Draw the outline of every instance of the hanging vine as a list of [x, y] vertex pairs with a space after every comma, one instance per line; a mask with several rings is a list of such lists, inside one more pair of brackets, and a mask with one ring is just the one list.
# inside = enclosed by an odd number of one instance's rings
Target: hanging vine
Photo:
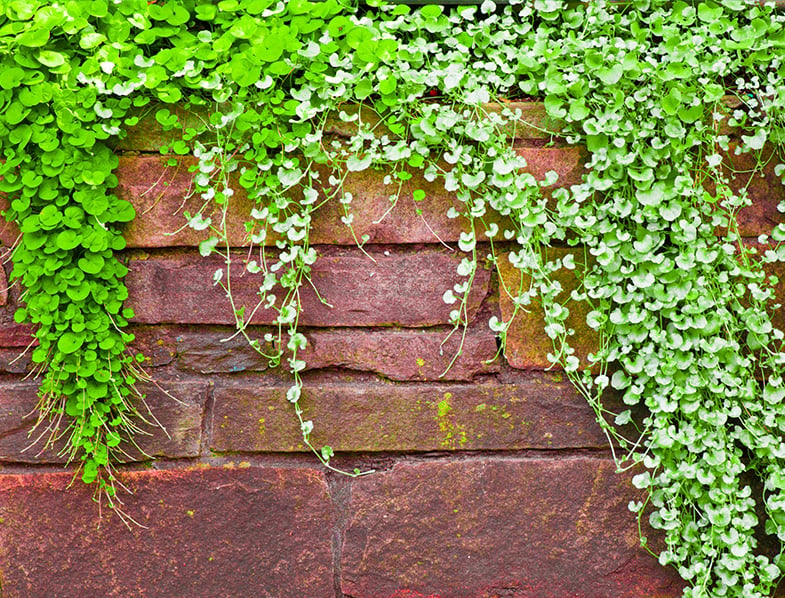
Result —
[[[115, 500], [114, 464], [147, 412], [135, 384], [144, 376], [128, 349], [125, 267], [113, 254], [125, 247], [120, 226], [134, 218], [134, 207], [110, 193], [117, 184], [112, 144], [151, 110], [163, 128], [186, 132], [162, 151], [195, 156], [193, 192], [203, 199], [203, 209], [187, 215], [187, 225], [206, 233], [198, 251], [224, 257], [212, 282], [225, 290], [240, 334], [261, 354], [292, 373], [287, 399], [292, 403], [306, 443], [328, 467], [332, 448], [311, 446], [312, 426], [299, 404], [306, 337], [298, 330], [302, 290], [319, 255], [309, 242], [310, 227], [324, 203], [339, 201], [351, 229], [353, 196], [343, 187], [349, 172], [382, 169], [391, 201], [423, 201], [424, 189], [402, 199], [402, 189], [415, 170], [455, 195], [461, 207], [447, 214], [467, 223], [458, 245], [466, 254], [457, 271], [463, 281], [443, 293], [457, 331], [467, 324], [467, 296], [478, 265], [478, 241], [490, 241], [493, 260], [507, 259], [528, 276], [525, 289], [502, 284], [519, 311], [541, 304], [552, 355], [596, 411], [620, 469], [636, 467], [633, 482], [648, 498], [630, 507], [666, 537], [660, 563], [674, 565], [689, 584], [684, 596], [768, 596], [785, 567], [781, 555], [764, 555], [757, 544], [762, 533], [785, 539], [785, 405], [783, 334], [772, 321], [777, 281], [764, 266], [785, 259], [785, 228], [778, 226], [754, 244], [743, 238], [735, 217], [751, 200], [733, 178], [734, 155], [749, 154], [758, 172], [773, 159], [778, 177], [785, 172], [779, 158], [785, 102], [783, 13], [756, 0], [588, 2], [537, 0], [451, 8], [298, 0], [9, 1], [0, 19], [0, 189], [8, 199], [7, 220], [17, 222], [23, 235], [13, 250], [12, 278], [25, 288], [15, 320], [36, 325], [33, 360], [41, 369], [39, 433], [45, 444], [65, 438], [66, 454], [81, 461], [82, 479]], [[558, 127], [546, 132], [588, 149], [588, 172], [581, 183], [546, 195], [541, 190], [558, 182], [554, 172], [537, 181], [511, 143], [523, 116], [505, 103], [506, 99], [538, 99]], [[246, 226], [250, 248], [233, 253], [225, 221], [239, 186], [255, 202]], [[588, 303], [587, 325], [597, 331], [599, 344], [589, 356], [578, 356], [566, 321], [575, 302]], [[259, 276], [259, 304], [237, 305], [232, 292], [232, 276], [242, 271]], [[262, 310], [273, 312], [277, 333], [255, 339], [247, 326]], [[580, 285], [569, 293], [554, 276], [562, 269], [575, 270]], [[186, 127], [167, 105], [175, 104], [202, 116]], [[489, 322], [503, 340], [513, 320]], [[613, 411], [607, 399], [615, 393], [626, 407]], [[336, 118], [348, 135], [332, 135]]]

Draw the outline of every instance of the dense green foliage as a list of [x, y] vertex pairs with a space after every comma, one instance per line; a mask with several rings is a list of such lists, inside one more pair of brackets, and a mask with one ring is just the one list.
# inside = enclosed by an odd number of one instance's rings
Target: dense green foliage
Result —
[[[762, 168], [783, 138], [785, 17], [754, 0], [695, 1], [634, 0], [627, 4], [534, 0], [498, 7], [492, 2], [450, 10], [287, 0], [63, 1], [9, 0], [0, 16], [0, 189], [11, 199], [6, 218], [17, 221], [24, 235], [13, 252], [13, 275], [25, 288], [17, 320], [37, 324], [34, 361], [42, 366], [40, 420], [55, 438], [67, 432], [67, 452], [82, 459], [83, 477], [114, 497], [111, 459], [135, 430], [141, 397], [133, 389], [139, 375], [127, 350], [124, 267], [112, 254], [125, 246], [117, 226], [134, 218], [133, 207], [113, 196], [115, 158], [109, 146], [151, 108], [165, 129], [183, 126], [166, 104], [176, 103], [211, 115], [163, 151], [197, 156], [194, 187], [204, 200], [204, 210], [187, 216], [189, 226], [207, 233], [199, 252], [225, 255], [225, 267], [214, 274], [232, 303], [239, 333], [274, 363], [286, 362], [294, 380], [289, 392], [307, 444], [313, 427], [299, 406], [305, 337], [298, 330], [300, 292], [318, 255], [308, 242], [312, 218], [324, 201], [341, 201], [351, 228], [351, 195], [342, 188], [347, 173], [382, 166], [394, 205], [413, 168], [457, 195], [465, 209], [449, 213], [469, 222], [458, 246], [467, 254], [458, 271], [464, 281], [444, 293], [456, 327], [466, 323], [466, 299], [478, 262], [478, 241], [514, 248], [509, 261], [529, 275], [527, 288], [505, 288], [520, 310], [537, 301], [545, 307], [547, 333], [554, 341], [553, 362], [561, 364], [598, 413], [598, 420], [616, 445], [618, 465], [638, 467], [633, 483], [648, 492], [651, 525], [666, 535], [660, 562], [674, 565], [689, 584], [684, 596], [765, 596], [785, 567], [780, 555], [763, 555], [757, 546], [762, 533], [785, 539], [785, 420], [782, 333], [771, 324], [776, 278], [766, 276], [762, 265], [785, 258], [778, 245], [785, 232], [775, 227], [760, 253], [741, 239], [735, 216], [749, 201], [746, 190], [732, 188], [732, 155], [750, 153]], [[560, 135], [590, 150], [589, 173], [580, 185], [559, 189], [550, 203], [540, 191], [557, 179], [534, 180], [509, 143], [521, 114], [486, 110], [488, 102], [521, 97], [541, 98]], [[257, 201], [246, 227], [257, 257], [241, 263], [231, 254], [223, 218], [207, 217], [214, 207], [231, 210], [230, 175]], [[580, 363], [565, 322], [573, 300], [591, 304], [587, 324], [599, 332], [599, 350]], [[260, 300], [257, 306], [235, 306], [231, 290], [232, 270], [260, 274]], [[259, 309], [275, 310], [279, 334], [253, 339], [246, 326]], [[568, 296], [553, 276], [560, 269], [575, 269], [581, 285]], [[353, 132], [349, 138], [332, 136], [324, 130], [335, 115]], [[613, 388], [630, 409], [611, 414], [604, 402]], [[576, 246], [574, 255], [548, 260], [546, 247]], [[510, 217], [511, 229], [501, 230], [484, 217], [493, 211]], [[510, 323], [493, 320], [489, 324], [504, 338]], [[325, 447], [315, 451], [326, 465], [333, 451]], [[409, 200], [422, 201], [425, 191], [417, 190]]]

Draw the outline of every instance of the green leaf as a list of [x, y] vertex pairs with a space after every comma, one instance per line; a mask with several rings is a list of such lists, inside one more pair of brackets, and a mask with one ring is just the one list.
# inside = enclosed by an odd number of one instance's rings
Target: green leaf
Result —
[[624, 70], [622, 64], [615, 64], [609, 67], [604, 67], [597, 70], [597, 76], [605, 85], [616, 85], [624, 74]]
[[190, 19], [190, 13], [182, 6], [178, 4], [169, 2], [172, 10], [172, 15], [167, 18], [167, 23], [175, 27], [178, 27], [187, 23]]
[[18, 67], [11, 67], [11, 68], [0, 69], [0, 87], [6, 90], [19, 86], [25, 76], [25, 71]]
[[83, 334], [76, 334], [72, 332], [66, 332], [60, 336], [57, 342], [57, 346], [58, 350], [65, 354], [72, 354], [79, 350], [83, 345], [85, 338]]
[[102, 270], [105, 262], [103, 257], [98, 254], [93, 253], [89, 253], [84, 257], [80, 258], [78, 261], [78, 265], [81, 270], [89, 274], [96, 274]]
[[283, 54], [284, 50], [284, 39], [278, 36], [266, 35], [261, 41], [257, 43], [252, 51], [253, 56], [259, 60], [270, 63], [277, 61]]
[[381, 93], [386, 94], [392, 94], [396, 90], [397, 86], [397, 81], [394, 77], [390, 77], [380, 82], [379, 87]]
[[570, 118], [574, 121], [581, 121], [589, 116], [590, 112], [583, 99], [579, 99], [570, 103], [569, 112]]
[[78, 286], [69, 286], [66, 290], [66, 294], [72, 301], [76, 302], [80, 302], [85, 300], [91, 291], [91, 286], [88, 284], [82, 284]]
[[50, 34], [48, 29], [44, 27], [37, 27], [32, 29], [31, 29], [22, 34], [17, 38], [17, 42], [21, 45], [27, 47], [39, 47], [43, 46], [48, 42]]
[[366, 78], [362, 78], [356, 85], [354, 89], [356, 98], [361, 100], [366, 98], [370, 96], [373, 92], [373, 86], [370, 80]]
[[81, 236], [73, 230], [65, 230], [60, 232], [56, 238], [56, 246], [60, 249], [70, 251], [77, 247], [81, 241]]
[[62, 65], [67, 61], [64, 55], [58, 52], [47, 50], [41, 50], [36, 59], [44, 65], [50, 68], [55, 68]]
[[85, 32], [81, 37], [79, 43], [80, 47], [85, 50], [92, 49], [98, 46], [102, 43], [107, 39], [104, 35], [96, 32]]
[[92, 459], [88, 459], [84, 462], [84, 466], [82, 474], [82, 479], [83, 483], [87, 484], [91, 484], [97, 479], [98, 475], [98, 466], [96, 462]]

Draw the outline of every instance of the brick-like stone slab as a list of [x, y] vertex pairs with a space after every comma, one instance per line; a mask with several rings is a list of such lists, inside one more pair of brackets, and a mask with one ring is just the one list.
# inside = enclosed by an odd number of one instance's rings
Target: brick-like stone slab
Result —
[[527, 164], [525, 171], [530, 173], [539, 181], [543, 180], [547, 172], [554, 171], [559, 175], [555, 184], [544, 188], [546, 193], [550, 193], [554, 190], [563, 187], [567, 187], [581, 183], [583, 177], [587, 172], [585, 165], [588, 159], [588, 152], [584, 146], [567, 146], [565, 147], [526, 147], [516, 148], [516, 153], [524, 158]]
[[614, 463], [604, 458], [577, 457], [552, 459], [488, 459], [457, 462], [433, 461], [397, 464], [392, 470], [353, 481], [349, 523], [343, 543], [341, 588], [346, 598], [385, 598], [402, 595], [406, 591], [445, 598], [676, 598], [683, 584], [673, 569], [663, 568], [639, 546], [636, 517], [626, 509], [629, 500], [640, 499], [640, 493], [630, 488], [627, 477], [614, 474]]
[[2, 256], [7, 249], [14, 246], [20, 234], [19, 228], [15, 222], [7, 222], [1, 213], [9, 208], [9, 203], [6, 196], [0, 192], [0, 256]]
[[[596, 448], [607, 446], [607, 440], [596, 423], [593, 411], [568, 382], [557, 382], [549, 374], [540, 374], [513, 384], [484, 383], [466, 384], [393, 384], [380, 381], [336, 382], [306, 382], [301, 401], [307, 419], [313, 419], [315, 430], [312, 438], [316, 446], [327, 444], [337, 451], [401, 451]], [[214, 451], [305, 451], [293, 409], [284, 396], [288, 386], [256, 378], [244, 377], [237, 380], [216, 381], [211, 447]]]
[[[140, 404], [140, 412], [149, 423], [139, 423], [143, 432], [135, 435], [134, 439], [139, 447], [127, 446], [120, 447], [126, 452], [125, 460], [148, 460], [148, 456], [177, 458], [198, 456], [200, 452], [202, 415], [210, 389], [210, 383], [206, 381], [190, 380], [160, 380], [157, 385], [149, 384], [140, 385], [140, 390], [146, 394], [145, 402], [165, 431], [158, 427], [144, 406]], [[21, 382], [3, 377], [0, 381], [0, 461], [35, 463], [50, 462], [63, 463], [67, 459], [59, 453], [65, 443], [63, 438], [51, 448], [43, 450], [48, 434], [33, 446], [30, 445], [46, 430], [46, 421], [35, 431], [31, 431], [37, 419], [37, 394], [38, 384], [34, 381]]]
[[[317, 203], [324, 204], [314, 215], [309, 237], [311, 244], [354, 245], [366, 236], [369, 243], [388, 244], [456, 242], [469, 225], [463, 218], [451, 219], [446, 216], [451, 206], [460, 211], [464, 207], [454, 194], [446, 192], [441, 181], [427, 182], [420, 171], [413, 170], [411, 179], [401, 186], [399, 199], [394, 205], [389, 198], [399, 187], [384, 184], [385, 172], [369, 170], [357, 173], [341, 173], [345, 189], [355, 198], [347, 208], [335, 199], [327, 200], [328, 189], [322, 189], [322, 197]], [[156, 247], [195, 246], [210, 235], [206, 232], [187, 228], [184, 213], [194, 214], [200, 211], [217, 224], [223, 217], [220, 210], [191, 193], [192, 174], [187, 169], [196, 163], [192, 157], [177, 158], [177, 166], [167, 166], [168, 157], [156, 155], [121, 155], [117, 173], [119, 184], [115, 191], [118, 196], [134, 204], [137, 210], [137, 218], [126, 226], [124, 235], [130, 247]], [[581, 147], [534, 147], [515, 150], [527, 160], [527, 170], [540, 181], [551, 169], [559, 174], [557, 184], [547, 190], [579, 183], [585, 171], [586, 151]], [[232, 246], [247, 246], [249, 241], [244, 222], [252, 220], [250, 213], [254, 204], [236, 183], [235, 192], [231, 199], [226, 217], [227, 234]], [[509, 228], [509, 223], [498, 215], [489, 214], [485, 220]], [[419, 202], [413, 201], [413, 192], [418, 189], [425, 191], [425, 199]], [[328, 169], [320, 166], [321, 179], [325, 184], [331, 174]], [[341, 220], [351, 213], [354, 234]], [[271, 246], [275, 238], [271, 235], [266, 242]]]
[[[541, 369], [551, 367], [546, 355], [554, 352], [553, 343], [544, 330], [544, 313], [540, 304], [533, 304], [519, 309], [508, 332], [505, 347], [505, 357], [512, 367], [523, 369]], [[571, 344], [580, 360], [583, 368], [586, 364], [586, 356], [598, 348], [598, 333], [586, 325], [586, 316], [589, 310], [587, 304], [568, 301], [570, 314], [566, 322], [567, 326], [577, 331], [571, 339]], [[510, 293], [515, 294], [518, 289], [528, 289], [530, 280], [529, 276], [516, 268], [509, 262], [509, 254], [502, 254], [497, 261], [498, 271], [503, 284], [500, 291], [499, 304], [503, 320], [508, 321], [514, 314], [515, 307]], [[568, 299], [570, 293], [577, 285], [577, 272], [563, 269], [555, 273], [555, 279], [559, 281], [564, 289], [563, 296]], [[576, 270], [581, 268], [582, 254], [574, 250], [551, 248], [548, 252], [548, 259], [554, 259], [571, 253], [575, 255]]]
[[769, 235], [776, 225], [785, 222], [785, 214], [778, 211], [777, 206], [785, 200], [785, 189], [780, 176], [775, 175], [774, 170], [782, 160], [778, 158], [773, 147], [768, 143], [762, 151], [761, 160], [766, 161], [762, 171], [754, 176], [750, 172], [758, 166], [758, 160], [751, 154], [734, 155], [733, 151], [724, 157], [729, 166], [726, 172], [732, 179], [731, 186], [735, 189], [746, 188], [752, 205], [739, 210], [736, 218], [740, 234], [746, 238], [765, 234]]
[[[207, 117], [207, 111], [201, 107], [196, 107], [188, 113], [178, 105], [147, 106], [139, 115], [140, 119], [137, 125], [127, 129], [127, 136], [115, 142], [115, 150], [158, 152], [163, 145], [167, 145], [180, 138], [185, 128], [194, 126], [199, 123], [199, 119]], [[502, 132], [514, 139], [547, 139], [560, 132], [561, 124], [548, 116], [542, 103], [535, 101], [515, 101], [502, 104], [491, 103], [481, 106], [484, 113], [500, 113], [504, 106], [512, 111], [520, 110], [521, 117], [503, 128]], [[350, 115], [360, 113], [361, 121], [371, 126], [380, 135], [385, 134], [394, 137], [389, 130], [380, 120], [379, 116], [371, 107], [346, 105], [342, 110]], [[325, 132], [343, 137], [347, 137], [357, 132], [357, 122], [344, 122], [334, 112], [327, 116]], [[180, 127], [165, 133], [155, 117], [155, 113], [160, 108], [165, 108], [178, 115], [180, 122]]]
[[[456, 331], [448, 340], [449, 329], [390, 329], [306, 328], [300, 329], [308, 340], [308, 347], [298, 354], [306, 361], [306, 371], [335, 367], [379, 374], [394, 380], [471, 380], [475, 375], [499, 372], [500, 360], [494, 360], [497, 350], [495, 335], [481, 317], [476, 323], [467, 330], [461, 354], [449, 369], [450, 362], [461, 346], [461, 330]], [[248, 371], [267, 371], [270, 361], [250, 348], [247, 341], [229, 327], [135, 326], [129, 330], [137, 336], [132, 348], [150, 358], [149, 364], [154, 367], [175, 364], [178, 369], [206, 374]], [[264, 334], [275, 332], [272, 328], [252, 328], [248, 330], [250, 337], [263, 343]]]
[[[370, 326], [393, 325], [413, 327], [447, 324], [452, 306], [442, 302], [443, 293], [461, 280], [455, 271], [464, 254], [440, 249], [414, 247], [410, 252], [375, 249], [371, 252], [374, 262], [358, 250], [324, 248], [323, 254], [312, 267], [312, 283], [327, 304], [321, 303], [310, 284], [305, 283], [300, 290], [303, 308], [299, 321], [302, 326]], [[136, 323], [235, 324], [224, 290], [212, 284], [213, 272], [224, 264], [219, 256], [205, 258], [193, 253], [144, 256], [130, 260], [126, 283], [129, 289], [129, 304], [134, 310]], [[246, 306], [248, 315], [257, 303], [260, 276], [242, 275], [244, 254], [234, 254], [235, 265], [232, 286], [236, 307]], [[487, 294], [490, 275], [488, 270], [478, 268], [470, 295], [468, 309], [470, 320], [474, 318], [481, 303]], [[269, 324], [274, 320], [275, 310], [258, 309], [252, 323]]]
[[[8, 281], [6, 273], [2, 263], [0, 263], [0, 306], [5, 306], [8, 301], [9, 289], [8, 285]], [[2, 257], [2, 252], [0, 252], [0, 257]]]
[[[313, 225], [309, 233], [310, 243], [315, 244], [356, 245], [366, 235], [368, 242], [378, 244], [455, 242], [469, 226], [461, 219], [450, 219], [445, 215], [451, 206], [461, 210], [462, 204], [438, 182], [427, 182], [415, 171], [412, 178], [402, 186], [400, 197], [394, 207], [389, 198], [397, 189], [397, 185], [384, 185], [384, 172], [366, 171], [357, 173], [339, 173], [344, 180], [344, 189], [355, 197], [347, 209], [335, 199], [326, 200], [331, 188], [323, 188], [318, 204], [326, 203], [313, 214]], [[190, 192], [192, 175], [187, 168], [196, 163], [192, 157], [177, 158], [177, 166], [167, 166], [168, 157], [153, 155], [123, 155], [116, 173], [120, 183], [115, 191], [119, 197], [134, 203], [138, 218], [127, 226], [125, 237], [130, 247], [156, 247], [195, 246], [209, 236], [208, 232], [187, 228], [184, 213], [194, 214], [198, 212], [218, 223], [222, 218], [221, 211], [211, 202], [206, 202]], [[254, 220], [249, 215], [255, 203], [248, 199], [243, 189], [235, 183], [226, 218], [228, 239], [233, 246], [249, 245], [245, 222]], [[426, 198], [420, 202], [413, 202], [413, 192], [416, 188], [426, 191]], [[319, 166], [320, 178], [326, 187], [331, 170]], [[341, 219], [351, 213], [353, 232]], [[265, 243], [273, 246], [275, 237], [271, 234]]]
[[15, 347], [23, 348], [28, 346], [34, 340], [32, 334], [32, 327], [24, 324], [17, 324], [12, 321], [0, 323], [0, 347]]
[[3, 598], [70, 598], [94, 596], [124, 598], [132, 596], [238, 598], [334, 598], [331, 539], [336, 519], [323, 474], [318, 470], [246, 467], [134, 472], [122, 475], [122, 482], [135, 493], [122, 495], [125, 512], [145, 527], [128, 529], [103, 505], [103, 519], [99, 519], [97, 506], [91, 499], [91, 490], [77, 481], [70, 489], [71, 474], [0, 475], [0, 572]]

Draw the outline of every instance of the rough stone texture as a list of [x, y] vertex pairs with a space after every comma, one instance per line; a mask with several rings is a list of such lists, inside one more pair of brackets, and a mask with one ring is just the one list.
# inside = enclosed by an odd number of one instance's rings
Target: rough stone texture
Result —
[[[321, 303], [311, 285], [305, 284], [300, 291], [303, 308], [299, 321], [301, 326], [367, 326], [396, 325], [409, 327], [447, 324], [453, 306], [444, 304], [442, 294], [460, 281], [455, 269], [463, 256], [440, 249], [416, 248], [411, 252], [372, 249], [373, 261], [358, 250], [324, 248], [322, 255], [313, 267], [311, 277], [313, 285], [328, 305]], [[128, 305], [134, 308], [136, 323], [234, 324], [234, 318], [223, 290], [212, 284], [213, 272], [224, 264], [220, 257], [203, 258], [196, 253], [143, 256], [131, 260], [126, 280], [129, 290]], [[245, 306], [249, 315], [258, 300], [259, 276], [238, 276], [233, 277], [232, 288], [236, 307]], [[469, 320], [473, 319], [488, 290], [490, 272], [480, 268], [476, 274], [468, 305]], [[269, 324], [274, 320], [275, 311], [258, 309], [252, 323]], [[235, 272], [242, 274], [242, 254], [235, 254]]]
[[[135, 439], [142, 452], [131, 446], [120, 446], [126, 453], [125, 460], [148, 460], [149, 456], [177, 458], [198, 456], [200, 452], [202, 415], [210, 389], [210, 383], [206, 381], [159, 380], [157, 385], [140, 385], [140, 390], [147, 395], [145, 401], [165, 432], [156, 425], [145, 408], [141, 405], [141, 414], [151, 423], [141, 423], [142, 434], [138, 434]], [[65, 439], [55, 442], [54, 447], [44, 450], [45, 443], [49, 435], [46, 431], [47, 422], [42, 423], [36, 431], [31, 431], [37, 419], [36, 405], [38, 384], [34, 381], [19, 382], [14, 379], [2, 378], [0, 384], [0, 461], [36, 463], [47, 462], [65, 462], [66, 458], [59, 453], [65, 444]], [[33, 447], [30, 445], [43, 434]]]
[[[524, 369], [543, 369], [551, 365], [546, 356], [554, 351], [552, 340], [544, 333], [544, 314], [540, 304], [535, 304], [519, 309], [508, 332], [505, 349], [505, 357], [512, 367]], [[598, 333], [586, 325], [586, 316], [589, 310], [587, 304], [568, 301], [570, 314], [566, 321], [567, 327], [576, 331], [570, 341], [583, 367], [587, 355], [598, 348]], [[529, 277], [509, 263], [508, 254], [502, 254], [497, 261], [500, 276], [506, 288], [512, 292], [520, 288], [525, 289], [529, 288]], [[577, 286], [576, 271], [562, 269], [556, 273], [555, 278], [563, 285], [565, 299], [569, 297], [569, 292]], [[509, 294], [501, 290], [499, 300], [500, 310], [504, 321], [508, 321], [514, 314], [515, 306]], [[568, 253], [575, 253], [573, 250], [554, 248], [548, 250], [547, 260], [562, 257]], [[575, 256], [576, 269], [581, 268], [580, 255], [576, 253]]]
[[737, 189], [746, 187], [752, 205], [740, 210], [737, 216], [740, 235], [747, 237], [752, 237], [764, 234], [769, 234], [776, 225], [785, 222], [785, 216], [776, 209], [779, 203], [785, 200], [785, 188], [780, 177], [775, 175], [774, 170], [781, 159], [776, 157], [772, 146], [768, 145], [762, 151], [761, 160], [766, 162], [763, 172], [753, 177], [750, 173], [757, 165], [757, 160], [750, 154], [734, 155], [732, 151], [725, 157], [732, 167], [732, 172], [727, 172], [733, 176], [732, 188]]
[[[314, 221], [309, 237], [311, 244], [356, 245], [366, 234], [370, 243], [429, 243], [457, 241], [461, 232], [467, 229], [465, 222], [447, 218], [446, 214], [450, 206], [460, 207], [460, 203], [437, 182], [431, 183], [416, 175], [402, 186], [400, 199], [394, 207], [389, 200], [394, 188], [383, 184], [384, 174], [374, 171], [345, 174], [344, 189], [356, 198], [347, 209], [335, 199], [329, 201], [314, 214]], [[210, 235], [204, 231], [195, 231], [186, 227], [185, 211], [194, 214], [200, 211], [215, 222], [219, 222], [222, 216], [219, 210], [211, 204], [203, 210], [205, 202], [197, 195], [188, 197], [192, 174], [188, 172], [188, 167], [196, 162], [191, 158], [179, 158], [177, 167], [166, 166], [168, 158], [155, 155], [121, 156], [117, 174], [120, 183], [116, 191], [118, 196], [132, 202], [137, 208], [138, 218], [128, 226], [125, 236], [130, 247], [152, 247], [195, 246]], [[250, 212], [254, 204], [236, 183], [227, 218], [227, 234], [232, 246], [247, 246], [249, 241], [244, 222], [251, 221]], [[416, 203], [411, 199], [414, 189], [426, 190], [426, 199]], [[340, 220], [348, 213], [353, 215], [352, 230]], [[321, 180], [326, 182], [330, 174], [327, 168], [320, 168]], [[325, 201], [332, 188], [323, 188], [319, 204]], [[275, 236], [267, 238], [267, 245], [274, 245]]]
[[29, 371], [33, 365], [30, 358], [30, 352], [22, 354], [22, 349], [0, 347], [0, 373], [23, 374]]
[[[607, 446], [607, 441], [595, 421], [593, 411], [569, 384], [546, 374], [539, 374], [512, 384], [485, 383], [463, 384], [390, 384], [378, 380], [336, 381], [306, 381], [301, 400], [306, 419], [312, 419], [315, 425], [313, 440], [315, 447], [327, 443], [337, 451], [400, 451], [595, 448]], [[216, 383], [210, 448], [216, 451], [293, 451], [304, 450], [297, 421], [285, 396], [288, 385], [258, 378], [244, 377]]]
[[[462, 231], [469, 230], [465, 220], [447, 218], [447, 211], [451, 207], [461, 210], [461, 202], [444, 190], [440, 181], [428, 182], [416, 171], [412, 171], [413, 177], [401, 186], [400, 198], [394, 206], [389, 199], [394, 187], [384, 184], [384, 172], [364, 171], [357, 173], [340, 173], [345, 177], [344, 188], [356, 198], [347, 209], [335, 199], [328, 201], [315, 213], [310, 238], [312, 244], [354, 245], [366, 235], [368, 242], [376, 244], [457, 242]], [[167, 157], [156, 155], [122, 155], [116, 173], [120, 182], [115, 191], [118, 196], [133, 203], [137, 210], [137, 219], [128, 225], [124, 234], [129, 247], [155, 247], [196, 246], [210, 234], [187, 228], [184, 213], [195, 214], [201, 210], [216, 223], [223, 217], [213, 204], [206, 207], [199, 195], [190, 195], [191, 175], [187, 168], [195, 163], [194, 158], [179, 158], [176, 166], [167, 166]], [[531, 147], [516, 149], [527, 161], [527, 169], [540, 181], [549, 169], [559, 173], [558, 187], [580, 183], [586, 157], [585, 149], [578, 147]], [[226, 221], [228, 238], [233, 246], [248, 245], [245, 223], [254, 204], [236, 184], [236, 194], [232, 197]], [[427, 195], [422, 202], [412, 200], [414, 189], [423, 189]], [[354, 234], [340, 219], [352, 213]], [[504, 218], [490, 215], [488, 220], [504, 226]], [[327, 181], [330, 171], [321, 167], [321, 180]], [[331, 189], [323, 189], [320, 204], [332, 193]], [[271, 235], [266, 243], [273, 244], [275, 238]]]
[[554, 171], [560, 176], [554, 185], [544, 188], [547, 194], [560, 187], [567, 187], [581, 183], [583, 175], [587, 172], [585, 165], [588, 159], [587, 149], [581, 146], [565, 146], [561, 147], [521, 147], [516, 149], [517, 153], [525, 158], [527, 164], [526, 171], [530, 173], [539, 181], [543, 180], [547, 171]]
[[[160, 106], [146, 107], [140, 115], [140, 121], [135, 127], [128, 129], [126, 138], [116, 141], [115, 149], [154, 152], [158, 152], [162, 145], [168, 144], [179, 138], [185, 128], [195, 126], [206, 113], [203, 108], [195, 107], [193, 112], [186, 112], [176, 105], [165, 104]], [[520, 109], [520, 118], [502, 128], [502, 132], [516, 139], [548, 139], [559, 132], [561, 125], [547, 116], [544, 106], [541, 102], [519, 102], [505, 102], [504, 107], [514, 111]], [[382, 124], [376, 112], [367, 106], [347, 106], [342, 108], [349, 116], [359, 112], [363, 123], [367, 123], [379, 134], [392, 135], [389, 130]], [[343, 121], [334, 113], [328, 116], [325, 129], [326, 133], [343, 137], [347, 137], [357, 132], [357, 123]], [[163, 107], [178, 115], [181, 125], [172, 131], [164, 132], [155, 117], [158, 107]], [[485, 104], [482, 109], [487, 113], [501, 113], [502, 104]]]
[[17, 324], [12, 321], [0, 323], [0, 347], [18, 347], [22, 348], [27, 346], [33, 341], [32, 330], [31, 326], [22, 324]]
[[396, 465], [392, 470], [354, 480], [349, 524], [344, 538], [342, 562], [342, 590], [347, 598], [387, 598], [405, 590], [445, 598], [644, 598], [668, 598], [680, 596], [681, 583], [674, 570], [663, 568], [639, 546], [636, 519], [627, 509], [628, 501], [640, 498], [624, 477], [615, 475], [612, 461], [601, 458], [580, 457], [555, 459], [487, 459], [456, 462], [431, 461]]
[[90, 498], [91, 489], [78, 483], [68, 489], [72, 474], [0, 475], [0, 574], [3, 598], [69, 598], [95, 596], [123, 598], [133, 596], [237, 598], [334, 598], [331, 537], [336, 519], [323, 474], [313, 469], [288, 469], [247, 467], [138, 472], [122, 474], [121, 481], [133, 491], [133, 496], [123, 495], [124, 511], [146, 528], [126, 527], [104, 506], [102, 520], [97, 506]]
[[520, 117], [500, 128], [503, 132], [514, 140], [531, 139], [549, 139], [559, 134], [563, 125], [558, 121], [548, 116], [544, 106], [541, 102], [514, 101], [501, 104], [485, 104], [483, 108], [486, 114], [495, 113], [501, 113], [503, 106], [514, 112], [520, 110]]
[[[162, 147], [182, 138], [183, 133], [187, 128], [200, 126], [202, 120], [207, 114], [207, 110], [198, 106], [189, 111], [184, 110], [179, 104], [160, 104], [156, 105], [152, 104], [138, 110], [137, 116], [140, 121], [133, 127], [128, 128], [123, 139], [114, 139], [114, 150], [131, 150], [153, 152], [159, 152]], [[165, 132], [155, 116], [157, 111], [163, 107], [179, 117], [179, 126], [169, 131]]]
[[[497, 348], [495, 336], [483, 319], [478, 318], [476, 324], [468, 329], [461, 354], [449, 369], [450, 362], [461, 346], [461, 331], [457, 331], [446, 341], [450, 328], [424, 329], [403, 329], [383, 328], [359, 329], [335, 328], [331, 329], [305, 328], [300, 330], [307, 338], [309, 343], [302, 355], [308, 370], [336, 367], [380, 374], [393, 380], [471, 380], [475, 375], [498, 372], [501, 360], [495, 359]], [[130, 329], [136, 336], [132, 348], [150, 358], [149, 365], [157, 367], [174, 363], [178, 369], [208, 374], [247, 371], [266, 371], [269, 366], [269, 360], [250, 348], [247, 341], [229, 327], [137, 326]], [[271, 328], [251, 327], [248, 331], [251, 338], [263, 341], [264, 334], [276, 332]]]
[[6, 305], [8, 301], [8, 282], [6, 272], [1, 262], [0, 265], [0, 306]]
[[0, 194], [0, 256], [3, 256], [6, 249], [14, 246], [20, 234], [21, 234], [15, 222], [7, 222], [3, 216], [2, 218], [2, 212], [9, 208], [9, 204], [5, 194]]
[[[14, 303], [12, 299], [4, 307], [0, 307], [0, 373], [22, 373], [28, 371], [30, 364], [30, 351], [24, 350], [36, 342], [32, 334], [31, 326], [18, 324], [13, 321]], [[0, 277], [2, 277], [2, 267], [0, 267]]]

